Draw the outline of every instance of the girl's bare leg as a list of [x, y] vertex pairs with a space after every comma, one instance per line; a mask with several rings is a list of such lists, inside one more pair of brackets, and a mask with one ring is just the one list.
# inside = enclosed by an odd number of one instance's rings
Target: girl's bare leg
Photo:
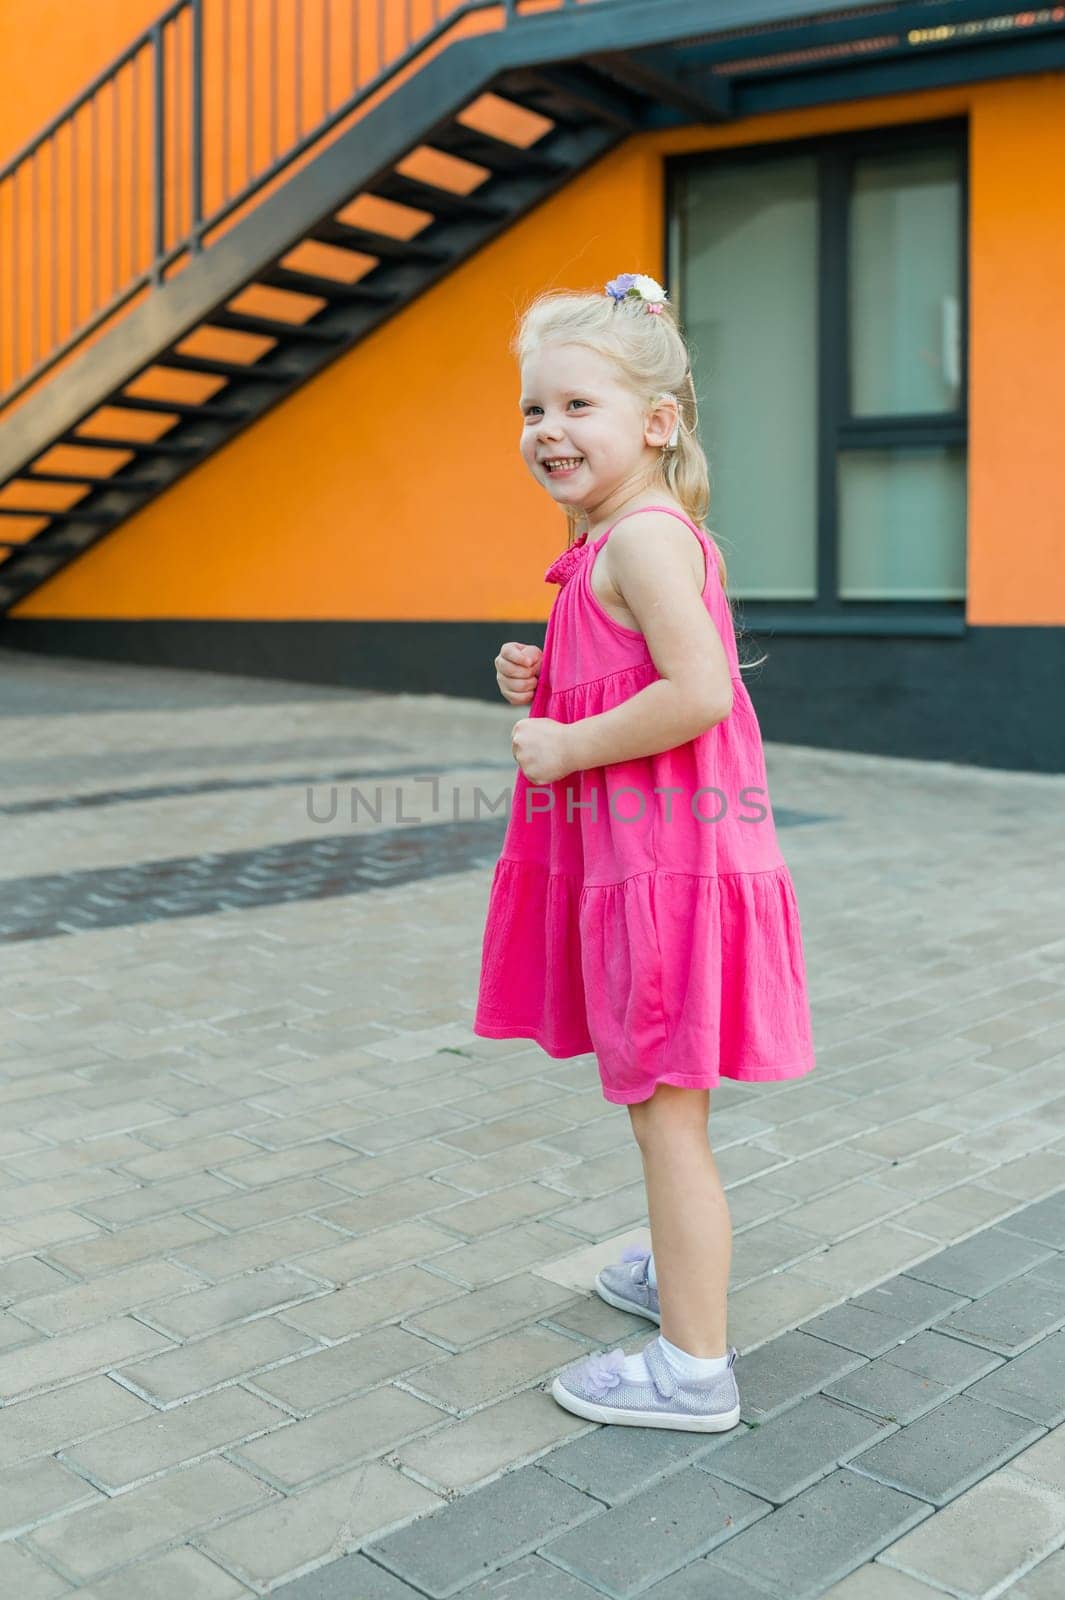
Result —
[[709, 1091], [660, 1084], [651, 1099], [627, 1106], [643, 1162], [663, 1337], [696, 1358], [723, 1357], [727, 1350], [727, 1295], [732, 1249], [731, 1216], [708, 1139]]

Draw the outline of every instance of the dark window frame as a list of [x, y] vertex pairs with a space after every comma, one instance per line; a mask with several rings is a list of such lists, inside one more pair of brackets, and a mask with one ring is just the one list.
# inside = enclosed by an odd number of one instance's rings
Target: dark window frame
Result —
[[[951, 601], [842, 600], [837, 594], [838, 512], [837, 451], [880, 447], [962, 445], [968, 464], [969, 316], [969, 130], [967, 117], [951, 117], [786, 140], [770, 140], [668, 156], [665, 161], [665, 281], [683, 324], [685, 312], [680, 286], [682, 253], [680, 197], [688, 171], [717, 161], [758, 163], [778, 159], [785, 154], [814, 155], [818, 165], [817, 504], [817, 597], [805, 601], [735, 600], [749, 629], [781, 633], [868, 634], [965, 634], [967, 596]], [[854, 418], [849, 411], [849, 202], [852, 166], [856, 156], [935, 147], [952, 148], [959, 156], [960, 208], [959, 318], [960, 322], [960, 409], [954, 412]], [[966, 504], [966, 548], [969, 520]]]

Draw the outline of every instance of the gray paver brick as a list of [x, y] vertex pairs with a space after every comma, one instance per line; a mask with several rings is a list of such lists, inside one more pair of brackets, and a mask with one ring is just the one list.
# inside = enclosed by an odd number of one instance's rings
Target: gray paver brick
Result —
[[255, 1386], [297, 1412], [309, 1413], [401, 1375], [411, 1378], [430, 1362], [439, 1361], [445, 1354], [439, 1347], [396, 1326], [388, 1326], [356, 1337], [323, 1350], [316, 1350], [259, 1375]]
[[881, 1481], [941, 1506], [1043, 1435], [1045, 1430], [1026, 1419], [961, 1395], [956, 1396], [851, 1459], [850, 1466]]
[[1007, 1592], [1011, 1600], [1057, 1600], [1065, 1590], [1065, 1551], [1058, 1551], [1039, 1563], [1013, 1584]]
[[293, 1489], [394, 1448], [402, 1442], [444, 1420], [444, 1414], [429, 1403], [393, 1386], [382, 1386], [352, 1400], [328, 1407], [307, 1419], [290, 1424], [229, 1452], [258, 1474], [284, 1490]]
[[822, 1600], [932, 1600], [933, 1594], [939, 1594], [917, 1578], [899, 1571], [887, 1564], [886, 1553], [858, 1568], [825, 1591]]
[[49, 1260], [83, 1278], [98, 1273], [111, 1272], [158, 1254], [163, 1254], [202, 1239], [218, 1238], [217, 1234], [204, 1223], [186, 1215], [177, 1214], [123, 1228], [113, 1233], [95, 1233], [89, 1237], [50, 1247], [47, 1252]]
[[166, 1554], [136, 1565], [77, 1592], [80, 1600], [236, 1600], [251, 1593], [249, 1589], [191, 1546], [186, 1545]]
[[296, 1576], [313, 1564], [345, 1555], [364, 1540], [406, 1518], [421, 1516], [439, 1505], [439, 1497], [389, 1467], [368, 1462], [350, 1472], [268, 1505], [200, 1535], [197, 1543], [224, 1566], [247, 1577], [254, 1584], [274, 1583], [286, 1576]]
[[[308, 1173], [320, 1172], [334, 1165], [350, 1160], [350, 1150], [345, 1146], [325, 1138], [308, 1144], [297, 1145], [280, 1152], [268, 1153], [260, 1152], [246, 1154], [243, 1159], [206, 1163], [205, 1165], [220, 1166], [226, 1178], [232, 1182], [254, 1188]], [[256, 1148], [246, 1141], [246, 1151], [253, 1152]]]
[[115, 1273], [97, 1277], [85, 1284], [69, 1285], [61, 1289], [20, 1302], [18, 1315], [49, 1335], [62, 1333], [103, 1321], [109, 1317], [148, 1306], [173, 1294], [196, 1288], [198, 1280], [191, 1274], [167, 1261], [144, 1262]]
[[1034, 1282], [1052, 1286], [1060, 1292], [1065, 1286], [1065, 1254], [1058, 1254], [1034, 1267], [1024, 1276]]
[[936, 1382], [953, 1391], [957, 1391], [999, 1367], [1004, 1359], [994, 1353], [960, 1339], [952, 1338], [936, 1329], [928, 1329], [921, 1332], [877, 1358], [878, 1362], [893, 1365]]
[[37, 1455], [52, 1453], [104, 1429], [114, 1427], [152, 1413], [149, 1405], [108, 1377], [93, 1377], [0, 1408], [0, 1468]]
[[523, 1390], [495, 1404], [485, 1406], [464, 1419], [452, 1421], [398, 1447], [394, 1455], [399, 1464], [411, 1467], [420, 1478], [445, 1490], [465, 1489], [546, 1450], [537, 1464], [547, 1467], [554, 1455], [548, 1448], [587, 1427], [586, 1422], [565, 1410], [539, 1388]]
[[162, 1407], [175, 1404], [236, 1378], [252, 1376], [275, 1363], [315, 1347], [315, 1343], [310, 1337], [267, 1316], [171, 1350], [149, 1360], [124, 1367], [118, 1375], [128, 1385]]
[[970, 1384], [965, 1392], [982, 1403], [996, 1405], [1048, 1427], [1057, 1427], [1065, 1418], [1065, 1332], [1059, 1332], [1042, 1341], [988, 1375]]
[[62, 1460], [109, 1490], [117, 1490], [172, 1467], [179, 1466], [286, 1421], [285, 1413], [239, 1387], [229, 1387], [164, 1413], [155, 1413], [62, 1451]]
[[1053, 1253], [1052, 1248], [1009, 1231], [1008, 1224], [999, 1224], [986, 1229], [930, 1257], [909, 1269], [909, 1275], [927, 1283], [973, 1297], [981, 1295], [1021, 1275], [1038, 1262], [1046, 1261]]
[[[30, 1183], [14, 1183], [0, 1190], [0, 1222], [18, 1221], [39, 1212], [78, 1205], [86, 1208], [98, 1198], [102, 1205], [104, 1197], [133, 1188], [132, 1180], [110, 1172], [76, 1173], [61, 1179]], [[11, 1118], [10, 1107], [6, 1115]]]
[[[564, 1117], [541, 1111], [520, 1113], [476, 1125], [467, 1129], [453, 1129], [442, 1134], [442, 1142], [469, 1156], [490, 1154], [514, 1146], [566, 1132], [570, 1125]], [[365, 1143], [360, 1130], [359, 1145]]]
[[36, 1296], [67, 1286], [71, 1280], [57, 1269], [34, 1256], [24, 1256], [0, 1266], [0, 1307], [6, 1307], [23, 1299]]
[[448, 1257], [455, 1255], [455, 1237], [442, 1229], [423, 1222], [410, 1221], [391, 1228], [382, 1228], [363, 1237], [349, 1240], [337, 1233], [338, 1244], [302, 1257], [300, 1264], [302, 1270], [338, 1285], [413, 1261], [441, 1258], [446, 1251]]
[[522, 1555], [521, 1560], [477, 1580], [461, 1591], [461, 1600], [596, 1600], [602, 1590], [593, 1589], [538, 1555]]
[[1013, 1355], [1065, 1324], [1065, 1305], [1060, 1292], [1028, 1273], [958, 1309], [936, 1324], [944, 1333], [954, 1333], [1006, 1355]]
[[507, 1279], [502, 1282], [408, 1314], [404, 1324], [414, 1330], [444, 1341], [458, 1349], [519, 1323], [545, 1316], [574, 1300], [573, 1292], [537, 1275], [525, 1273]]
[[849, 1304], [892, 1317], [915, 1329], [930, 1325], [968, 1300], [969, 1296], [923, 1281], [913, 1272], [895, 1275], [860, 1294], [850, 1297]]
[[1002, 1223], [1001, 1232], [1012, 1233], [1060, 1251], [1065, 1251], [1065, 1197], [1060, 1193], [1049, 1196], [1024, 1208], [1022, 1212]]
[[389, 1572], [369, 1560], [360, 1552], [340, 1559], [272, 1591], [273, 1600], [356, 1600], [417, 1600], [423, 1600], [423, 1596]]
[[822, 1394], [885, 1420], [904, 1424], [914, 1420], [949, 1397], [951, 1390], [949, 1386], [889, 1361], [886, 1356], [873, 1359], [854, 1371], [823, 1385]]
[[269, 1311], [273, 1311], [323, 1293], [327, 1287], [319, 1281], [291, 1267], [276, 1265], [263, 1268], [225, 1281], [210, 1288], [199, 1288], [149, 1307], [143, 1315], [152, 1325], [175, 1338], [192, 1338]]
[[27, 1544], [75, 1580], [90, 1580], [273, 1495], [273, 1490], [226, 1461], [210, 1460], [157, 1480], [43, 1526], [27, 1537]]
[[693, 1466], [686, 1466], [569, 1532], [539, 1545], [539, 1553], [568, 1572], [618, 1600], [627, 1600], [658, 1580], [699, 1557], [767, 1514], [771, 1510], [765, 1500]]
[[706, 1461], [697, 1463], [706, 1470], [776, 1504], [789, 1500], [867, 1446], [870, 1440], [882, 1440], [897, 1425], [858, 1411], [817, 1393], [741, 1436], [728, 1441]]
[[[319, 1209], [319, 1215], [335, 1227], [357, 1235], [414, 1217], [431, 1214], [454, 1205], [463, 1198], [445, 1185], [430, 1177], [416, 1175], [354, 1198], [337, 1196], [340, 1203]], [[330, 1181], [340, 1182], [341, 1173], [330, 1175]]]
[[282, 1319], [323, 1339], [338, 1340], [378, 1324], [407, 1314], [410, 1331], [419, 1332], [422, 1326], [421, 1318], [409, 1314], [464, 1297], [460, 1287], [417, 1266], [412, 1266], [381, 1274], [373, 1279], [371, 1293], [364, 1284], [353, 1285], [285, 1309]]
[[463, 1200], [450, 1195], [451, 1203], [436, 1219], [461, 1235], [472, 1239], [525, 1219], [560, 1211], [567, 1203], [567, 1197], [537, 1181], [527, 1181], [494, 1190], [490, 1195]]
[[49, 1457], [40, 1457], [33, 1461], [5, 1469], [0, 1475], [0, 1534], [9, 1536], [32, 1527], [52, 1515], [102, 1498], [96, 1488]]
[[[434, 1136], [452, 1142], [474, 1126], [470, 1119], [457, 1110], [447, 1107], [435, 1106], [418, 1111], [372, 1123], [362, 1123], [351, 1133], [350, 1142], [359, 1149], [370, 1154], [385, 1151], [412, 1140]], [[557, 1125], [557, 1119], [552, 1119], [553, 1125]], [[460, 1149], [469, 1148], [464, 1143]]]
[[483, 1575], [529, 1552], [555, 1531], [575, 1527], [602, 1511], [601, 1504], [531, 1465], [503, 1475], [488, 1486], [364, 1547], [367, 1555], [436, 1600], [444, 1600]]
[[0, 1311], [0, 1351], [13, 1350], [42, 1338], [40, 1331], [15, 1315]]
[[814, 1600], [834, 1580], [850, 1572], [933, 1513], [926, 1502], [841, 1468], [725, 1543], [714, 1555], [715, 1569], [734, 1574], [762, 1587], [776, 1600]]
[[884, 1312], [871, 1312], [849, 1300], [801, 1323], [803, 1331], [867, 1357], [881, 1355], [906, 1338], [914, 1329], [913, 1322], [897, 1318]]
[[[641, 1600], [766, 1600], [767, 1590], [721, 1567], [718, 1563], [715, 1554], [711, 1553], [644, 1591]], [[908, 1600], [930, 1600], [930, 1597], [913, 1595]], [[903, 1600], [902, 1596], [895, 1596], [893, 1600]], [[885, 1594], [880, 1600], [889, 1600]]]
[[0, 1543], [0, 1593], [19, 1596], [19, 1600], [55, 1600], [74, 1592], [69, 1585], [52, 1571], [44, 1567], [35, 1557], [12, 1542]]
[[499, 1281], [537, 1263], [569, 1253], [573, 1247], [573, 1236], [549, 1224], [534, 1221], [515, 1225], [497, 1235], [488, 1236], [469, 1244], [461, 1244], [436, 1257], [434, 1266], [461, 1285], [472, 1288]]
[[[664, 1476], [694, 1462], [703, 1461], [714, 1472], [714, 1461], [724, 1445], [739, 1436], [734, 1428], [726, 1435], [709, 1435], [676, 1430], [593, 1426], [589, 1431], [542, 1456], [538, 1466], [609, 1505], [615, 1505]], [[740, 1436], [747, 1431], [741, 1423], [737, 1429]]]
[[338, 1238], [336, 1231], [311, 1217], [294, 1216], [268, 1226], [250, 1229], [231, 1235], [221, 1235], [204, 1224], [198, 1224], [197, 1241], [177, 1251], [174, 1260], [210, 1281], [220, 1280], [264, 1266], [296, 1259], [310, 1252], [333, 1244]]
[[[205, 1198], [209, 1203], [196, 1205], [197, 1215], [231, 1232], [263, 1225], [300, 1213], [311, 1211], [343, 1199], [343, 1193], [319, 1178], [306, 1178], [279, 1184], [261, 1190], [242, 1193], [235, 1191], [233, 1186], [216, 1180], [213, 1193]], [[227, 1198], [217, 1198], [221, 1193]]]
[[863, 1365], [862, 1358], [855, 1353], [795, 1328], [752, 1351], [739, 1354], [736, 1370], [741, 1402], [741, 1417], [744, 1423], [762, 1422], [818, 1390], [827, 1382]]
[[1060, 1547], [1065, 1519], [1065, 1495], [1060, 1484], [1052, 1485], [1009, 1466], [976, 1484], [922, 1526], [905, 1535], [881, 1557], [885, 1564], [898, 1566], [938, 1591], [945, 1588], [965, 1598], [1002, 1594], [1012, 1579]]
[[127, 1317], [99, 1323], [88, 1329], [35, 1343], [0, 1356], [0, 1393], [8, 1400], [48, 1384], [115, 1366], [134, 1357], [167, 1347], [170, 1342], [162, 1335]]
[[547, 1328], [534, 1326], [490, 1339], [409, 1376], [411, 1386], [441, 1405], [461, 1412], [495, 1399], [555, 1370], [581, 1353], [581, 1344]]
[[85, 1202], [82, 1208], [88, 1216], [109, 1226], [120, 1227], [126, 1224], [145, 1220], [208, 1201], [232, 1192], [232, 1186], [210, 1173], [196, 1173], [160, 1184], [125, 1189], [121, 1192]]

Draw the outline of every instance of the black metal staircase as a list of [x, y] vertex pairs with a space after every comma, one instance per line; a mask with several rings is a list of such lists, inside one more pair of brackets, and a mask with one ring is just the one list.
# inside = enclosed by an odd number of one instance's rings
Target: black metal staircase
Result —
[[[985, 74], [1023, 70], [991, 24], [1007, 7], [981, 0], [860, 6], [783, 0], [559, 0], [555, 9], [523, 15], [518, 0], [470, 0], [437, 21], [296, 146], [312, 156], [206, 248], [209, 228], [285, 168], [281, 159], [209, 218], [201, 214], [202, 171], [193, 172], [191, 217], [183, 239], [166, 240], [162, 192], [155, 194], [155, 259], [115, 302], [145, 292], [118, 320], [96, 317], [32, 365], [0, 397], [0, 510], [0, 535], [6, 518], [48, 518], [28, 539], [0, 541], [1, 615], [504, 230], [637, 130], [718, 120], [781, 104], [786, 81], [793, 101], [848, 97], [870, 66], [871, 37], [886, 87], [946, 78], [979, 37], [915, 40], [915, 27], [951, 16], [988, 26]], [[542, 120], [540, 136], [522, 145], [472, 126], [468, 109], [486, 95]], [[472, 164], [485, 173], [466, 193], [420, 180], [398, 169], [421, 149]], [[144, 375], [170, 371], [224, 380], [216, 396], [200, 402], [138, 396], [130, 391]], [[108, 72], [126, 68], [139, 48], [163, 51], [164, 28], [190, 13], [194, 75], [201, 62], [202, 0], [180, 0]], [[271, 346], [246, 363], [182, 350], [199, 329], [249, 334]], [[389, 203], [428, 218], [405, 238], [343, 217], [361, 196]], [[305, 318], [263, 315], [233, 304], [255, 288], [316, 298], [321, 305]], [[39, 464], [58, 445], [128, 456], [118, 470], [52, 471]], [[0, 186], [30, 163], [108, 80], [105, 74], [0, 174]], [[171, 418], [161, 437], [139, 438], [135, 428], [87, 432], [92, 417], [103, 410]], [[353, 274], [300, 271], [285, 261], [309, 240], [350, 257]], [[414, 65], [372, 108], [315, 153], [312, 147], [359, 102]], [[425, 53], [478, 11], [495, 15], [496, 28]], [[29, 497], [49, 484], [83, 489], [76, 503], [55, 511]], [[193, 82], [191, 159], [202, 162], [201, 89]], [[164, 270], [184, 249], [188, 261], [170, 277]], [[154, 152], [162, 175], [163, 133], [157, 125]], [[77, 344], [99, 323], [104, 330], [83, 350]], [[158, 57], [153, 79], [162, 94]]]

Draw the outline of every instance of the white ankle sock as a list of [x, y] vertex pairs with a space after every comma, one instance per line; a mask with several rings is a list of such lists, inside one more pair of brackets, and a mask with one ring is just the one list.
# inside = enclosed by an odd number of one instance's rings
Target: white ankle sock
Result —
[[[678, 1377], [689, 1379], [701, 1379], [726, 1370], [728, 1366], [728, 1352], [717, 1358], [701, 1358], [690, 1355], [659, 1335], [658, 1341], [661, 1352]], [[628, 1381], [649, 1382], [651, 1377], [641, 1350], [635, 1354], [626, 1357], [621, 1376]]]
[[692, 1355], [669, 1342], [660, 1333], [659, 1343], [666, 1359], [679, 1376], [697, 1379], [706, 1378], [716, 1373], [725, 1371], [728, 1366], [728, 1350], [721, 1357], [703, 1358]]

